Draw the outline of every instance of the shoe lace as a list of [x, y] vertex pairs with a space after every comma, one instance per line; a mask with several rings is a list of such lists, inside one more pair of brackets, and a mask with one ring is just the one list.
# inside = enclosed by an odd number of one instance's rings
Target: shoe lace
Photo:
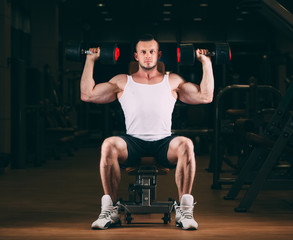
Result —
[[180, 206], [184, 208], [185, 209], [182, 209], [180, 208], [179, 210], [182, 216], [187, 219], [193, 219], [193, 210], [194, 206]]
[[100, 212], [99, 219], [107, 218], [111, 216], [111, 213], [113, 213], [113, 210], [118, 208], [119, 207], [108, 206], [106, 207], [102, 207], [101, 214]]
[[182, 216], [187, 219], [193, 219], [193, 213], [194, 205], [196, 204], [196, 201], [193, 205], [193, 206], [179, 205], [178, 205], [176, 201], [175, 201], [173, 205], [173, 208], [174, 206], [176, 212], [179, 211], [181, 215]]

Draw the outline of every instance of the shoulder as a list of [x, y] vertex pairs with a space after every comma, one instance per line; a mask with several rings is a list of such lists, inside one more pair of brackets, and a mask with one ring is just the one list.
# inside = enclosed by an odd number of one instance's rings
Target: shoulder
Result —
[[119, 74], [115, 76], [111, 79], [110, 80], [109, 82], [112, 84], [113, 84], [117, 85], [120, 89], [124, 89], [125, 86], [127, 82], [127, 75], [125, 74]]
[[170, 73], [172, 74], [169, 74], [169, 83], [172, 90], [178, 89], [179, 86], [185, 82], [185, 80], [179, 75], [174, 73]]
[[118, 83], [125, 82], [126, 84], [127, 80], [127, 75], [125, 74], [119, 74], [115, 76], [111, 79], [110, 79], [109, 83], [110, 82], [114, 84], [116, 83], [116, 84]]

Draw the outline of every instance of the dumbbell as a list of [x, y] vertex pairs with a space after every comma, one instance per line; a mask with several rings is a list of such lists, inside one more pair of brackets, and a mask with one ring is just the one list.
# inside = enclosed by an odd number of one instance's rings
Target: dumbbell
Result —
[[[86, 55], [89, 54], [93, 54], [93, 53], [89, 51], [86, 47], [85, 43], [81, 42], [78, 42], [70, 41], [67, 45], [65, 49], [65, 55], [67, 60], [72, 61], [82, 61], [84, 60]], [[99, 45], [100, 49], [100, 56], [99, 61], [103, 64], [116, 64], [117, 61], [119, 57], [119, 49], [116, 44], [110, 43], [104, 43]]]
[[[221, 64], [226, 64], [230, 62], [231, 58], [231, 51], [228, 43], [215, 43], [212, 51], [209, 50], [205, 55], [208, 56], [214, 57], [214, 63], [218, 65]], [[193, 44], [180, 44], [177, 48], [177, 62], [181, 65], [189, 65], [189, 66], [194, 64], [196, 57], [195, 49]]]

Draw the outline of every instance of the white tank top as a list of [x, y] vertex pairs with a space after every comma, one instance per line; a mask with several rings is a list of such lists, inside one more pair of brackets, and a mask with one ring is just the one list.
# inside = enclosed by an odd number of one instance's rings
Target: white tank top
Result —
[[133, 78], [129, 75], [122, 95], [119, 100], [125, 116], [126, 132], [128, 134], [146, 141], [153, 141], [161, 139], [171, 135], [171, 130], [172, 114], [176, 100], [173, 96], [171, 90], [169, 83], [169, 75], [165, 74], [162, 82], [153, 85], [143, 84], [134, 82]]

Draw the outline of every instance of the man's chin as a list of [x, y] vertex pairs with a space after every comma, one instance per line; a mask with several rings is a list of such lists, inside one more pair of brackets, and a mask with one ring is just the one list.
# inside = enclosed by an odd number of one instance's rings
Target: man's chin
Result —
[[143, 70], [149, 71], [154, 69], [157, 65], [156, 64], [152, 66], [146, 66], [140, 65]]

